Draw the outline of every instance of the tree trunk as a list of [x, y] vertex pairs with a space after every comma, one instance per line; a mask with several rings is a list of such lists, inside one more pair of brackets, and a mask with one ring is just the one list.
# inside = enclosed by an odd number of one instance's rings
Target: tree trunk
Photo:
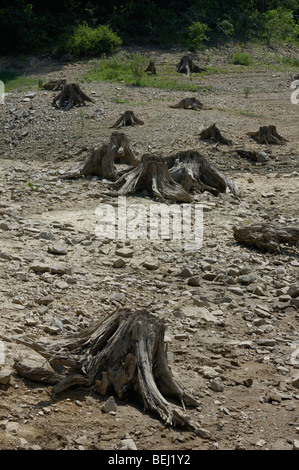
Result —
[[116, 169], [113, 162], [125, 163], [134, 166], [138, 165], [139, 161], [134, 156], [129, 146], [129, 142], [124, 133], [117, 132], [113, 132], [108, 143], [94, 149], [87, 158], [87, 159], [75, 168], [65, 173], [62, 177], [64, 179], [68, 179], [77, 178], [81, 176], [96, 176], [114, 181], [116, 178]]
[[225, 193], [229, 189], [234, 196], [237, 196], [237, 190], [235, 185], [231, 180], [227, 178], [213, 166], [209, 164], [205, 157], [200, 154], [196, 151], [191, 150], [187, 150], [166, 158], [165, 160], [169, 169], [169, 174], [176, 182], [180, 183], [187, 192], [190, 192], [191, 190], [208, 191], [217, 196], [220, 193]]
[[224, 137], [222, 135], [218, 128], [217, 128], [215, 122], [213, 125], [205, 129], [200, 132], [200, 139], [203, 140], [212, 140], [218, 143], [220, 143], [228, 145], [232, 145], [232, 141], [227, 139]]
[[253, 138], [260, 144], [274, 144], [281, 145], [288, 141], [277, 133], [276, 126], [272, 125], [268, 125], [270, 126], [261, 126], [257, 132], [250, 132], [246, 133]]
[[174, 202], [184, 202], [188, 203], [192, 200], [189, 194], [183, 189], [181, 185], [175, 182], [170, 175], [165, 160], [160, 157], [149, 155], [144, 155], [136, 168], [127, 171], [113, 184], [111, 188], [117, 191], [114, 195], [125, 195], [134, 194], [137, 192], [145, 190], [160, 201], [163, 202], [168, 199]]
[[260, 224], [255, 224], [238, 227], [233, 227], [234, 235], [235, 239], [240, 243], [250, 246], [254, 246], [262, 250], [277, 253], [281, 253], [281, 249], [280, 244], [298, 245], [299, 241], [299, 228], [291, 226], [278, 226], [268, 223]]
[[70, 109], [75, 106], [81, 106], [85, 105], [85, 101], [95, 102], [85, 94], [80, 88], [77, 84], [70, 84], [64, 86], [62, 90], [53, 100], [52, 106], [56, 107], [55, 106], [64, 111], [68, 111]]
[[[46, 383], [49, 378], [51, 384], [56, 381], [52, 391], [54, 396], [72, 386], [78, 385], [88, 387], [94, 387], [102, 395], [112, 392], [120, 399], [128, 397], [132, 391], [142, 397], [145, 410], [149, 410], [159, 415], [166, 424], [173, 425], [187, 426], [193, 430], [197, 430], [197, 424], [192, 422], [186, 414], [185, 405], [198, 406], [197, 400], [178, 385], [174, 380], [167, 363], [167, 355], [164, 341], [165, 323], [157, 316], [145, 310], [134, 311], [124, 310], [114, 314], [103, 322], [95, 323], [78, 334], [64, 339], [55, 341], [51, 344], [34, 342], [25, 338], [19, 338], [18, 342], [28, 346], [36, 351], [47, 360], [54, 371], [51, 377], [48, 370], [44, 376], [40, 367], [38, 373], [23, 368], [20, 362], [15, 363], [15, 368], [18, 374], [29, 379]], [[164, 395], [179, 401], [183, 408], [168, 402]]]
[[129, 126], [133, 126], [136, 124], [143, 125], [144, 123], [143, 121], [136, 117], [133, 111], [125, 111], [125, 112], [116, 122], [111, 128], [117, 128]]

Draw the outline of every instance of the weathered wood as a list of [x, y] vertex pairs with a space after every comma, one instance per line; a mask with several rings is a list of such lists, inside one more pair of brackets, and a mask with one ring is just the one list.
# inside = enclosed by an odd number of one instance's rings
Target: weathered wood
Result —
[[214, 124], [207, 128], [202, 130], [199, 135], [201, 140], [212, 140], [218, 143], [224, 144], [227, 145], [232, 145], [232, 141], [224, 137], [223, 136], [220, 131], [217, 127], [215, 123]]
[[57, 107], [63, 111], [67, 111], [75, 106], [84, 106], [86, 101], [94, 103], [94, 101], [83, 92], [77, 84], [73, 83], [74, 84], [65, 85], [60, 93], [53, 99], [52, 106]]
[[196, 151], [190, 150], [180, 152], [165, 159], [168, 167], [170, 176], [177, 182], [180, 183], [187, 192], [193, 190], [208, 191], [215, 195], [229, 191], [235, 196], [238, 196], [237, 189], [233, 181], [228, 178], [207, 161], [206, 158]]
[[206, 71], [206, 69], [198, 66], [199, 65], [194, 64], [192, 60], [189, 56], [185, 55], [181, 59], [178, 65], [177, 66], [177, 72], [180, 73], [186, 73], [188, 77], [192, 73], [200, 73], [204, 71]]
[[281, 145], [288, 141], [287, 140], [277, 133], [276, 126], [272, 125], [268, 125], [270, 126], [261, 126], [257, 132], [248, 132], [247, 135], [248, 135], [254, 139], [260, 144], [272, 144]]
[[245, 158], [253, 162], [258, 162], [263, 163], [268, 161], [269, 160], [269, 156], [266, 153], [252, 150], [236, 149], [236, 152], [240, 157]]
[[160, 201], [170, 200], [174, 202], [191, 202], [191, 196], [183, 189], [181, 185], [175, 182], [170, 175], [165, 160], [161, 157], [146, 154], [142, 158], [139, 164], [134, 168], [125, 172], [110, 188], [117, 191], [113, 195], [127, 195], [134, 194], [145, 190]]
[[145, 123], [137, 117], [134, 113], [133, 111], [125, 111], [125, 113], [120, 116], [120, 117], [111, 128], [119, 128], [129, 126], [139, 125], [143, 125]]
[[62, 79], [58, 80], [54, 80], [47, 83], [43, 85], [43, 88], [47, 90], [51, 90], [56, 91], [62, 89], [66, 85], [66, 81], [65, 79]]
[[146, 69], [145, 70], [146, 73], [150, 74], [154, 74], [158, 73], [156, 71], [155, 63], [152, 61], [150, 61]]
[[281, 226], [270, 223], [258, 223], [256, 224], [251, 224], [238, 227], [234, 226], [233, 229], [235, 240], [242, 244], [256, 247], [262, 250], [277, 253], [281, 253], [281, 244], [285, 244], [293, 246], [299, 244], [299, 228], [292, 226]]
[[128, 139], [124, 133], [117, 132], [113, 132], [108, 143], [98, 147], [94, 148], [86, 160], [73, 169], [68, 171], [62, 175], [62, 179], [71, 179], [83, 176], [96, 176], [114, 181], [116, 178], [117, 171], [114, 163], [117, 162], [135, 166], [138, 165], [139, 162], [134, 156], [130, 148]]
[[[54, 376], [57, 380], [52, 390], [54, 396], [72, 386], [79, 385], [89, 388], [94, 387], [101, 394], [114, 392], [119, 399], [127, 398], [131, 391], [135, 391], [143, 400], [144, 408], [157, 414], [166, 424], [186, 426], [195, 431], [199, 428], [197, 423], [192, 422], [187, 415], [185, 405], [198, 406], [198, 402], [194, 397], [175, 382], [167, 363], [167, 354], [164, 341], [165, 329], [165, 323], [160, 317], [145, 310], [131, 311], [127, 309], [116, 313], [102, 321], [95, 323], [79, 333], [50, 343], [38, 343], [25, 338], [19, 338], [18, 342], [32, 348], [49, 361], [55, 372]], [[21, 363], [17, 363], [16, 368], [17, 373], [30, 379], [30, 372], [35, 381], [39, 376], [33, 371], [23, 371]], [[178, 402], [182, 407], [169, 402], [165, 397], [170, 397]], [[42, 382], [47, 381], [42, 377]]]
[[174, 105], [170, 105], [171, 108], [186, 109], [190, 108], [189, 107], [194, 110], [199, 110], [203, 108], [203, 104], [196, 98], [194, 97], [190, 97], [192, 98], [185, 98], [181, 100], [178, 104]]

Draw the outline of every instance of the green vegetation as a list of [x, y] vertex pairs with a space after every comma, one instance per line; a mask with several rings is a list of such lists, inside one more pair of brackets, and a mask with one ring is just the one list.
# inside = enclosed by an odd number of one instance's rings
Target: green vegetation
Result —
[[35, 184], [34, 183], [29, 181], [27, 184], [28, 188], [32, 191], [36, 191], [35, 192], [39, 191], [39, 186]]
[[96, 81], [122, 82], [128, 85], [149, 87], [166, 89], [171, 90], [194, 91], [198, 91], [198, 85], [193, 83], [191, 79], [187, 81], [183, 78], [178, 76], [174, 68], [170, 66], [166, 66], [160, 69], [158, 75], [147, 75], [144, 71], [149, 60], [139, 54], [133, 54], [126, 58], [113, 57], [111, 58], [104, 58], [99, 65], [91, 69], [84, 78], [87, 82]]
[[76, 27], [71, 35], [66, 39], [64, 44], [62, 44], [61, 49], [65, 52], [69, 52], [76, 57], [100, 55], [104, 53], [110, 53], [114, 51], [116, 47], [121, 45], [122, 41], [112, 30], [109, 26], [101, 25], [96, 28], [91, 28], [85, 21], [83, 24]]
[[100, 54], [104, 51], [110, 53], [122, 42], [126, 45], [145, 44], [164, 46], [179, 46], [190, 47], [194, 50], [201, 47], [208, 40], [215, 45], [235, 41], [261, 40], [272, 46], [284, 41], [288, 43], [298, 40], [298, 26], [299, 4], [298, 0], [259, 0], [226, 2], [217, 0], [180, 0], [168, 2], [164, 0], [132, 0], [125, 2], [114, 0], [103, 2], [96, 0], [56, 0], [41, 2], [34, 0], [1, 0], [0, 15], [0, 54], [30, 53], [72, 50], [73, 54], [80, 57]]
[[39, 86], [40, 79], [35, 78], [28, 76], [22, 75], [12, 71], [6, 70], [0, 70], [0, 79], [4, 84], [6, 93], [11, 92], [15, 90], [22, 90], [38, 88]]
[[232, 58], [232, 64], [238, 65], [242, 65], [246, 66], [252, 63], [252, 59], [250, 55], [246, 53], [242, 52], [234, 52]]

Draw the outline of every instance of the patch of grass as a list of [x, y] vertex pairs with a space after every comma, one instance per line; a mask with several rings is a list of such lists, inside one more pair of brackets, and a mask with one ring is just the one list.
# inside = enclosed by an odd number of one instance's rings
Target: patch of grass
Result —
[[91, 69], [84, 77], [85, 80], [89, 82], [94, 81], [104, 81], [125, 83], [126, 85], [157, 88], [170, 90], [193, 91], [197, 91], [198, 87], [196, 83], [192, 83], [192, 76], [187, 81], [186, 77], [179, 77], [175, 69], [167, 65], [159, 69], [157, 75], [147, 75], [144, 71], [148, 63], [148, 59], [137, 54], [126, 59], [122, 59], [115, 57], [111, 59], [103, 59], [99, 65]]
[[217, 107], [218, 111], [222, 112], [226, 112], [237, 116], [245, 116], [255, 118], [260, 118], [264, 119], [268, 118], [266, 116], [262, 114], [258, 114], [251, 111], [242, 110], [227, 108]]
[[252, 57], [248, 54], [244, 52], [234, 52], [232, 58], [232, 64], [237, 65], [249, 66], [252, 62]]
[[34, 89], [39, 87], [40, 79], [28, 76], [22, 75], [16, 72], [8, 70], [0, 70], [0, 79], [4, 84], [6, 93], [18, 90]]
[[286, 56], [281, 58], [281, 63], [284, 65], [296, 68], [299, 68], [299, 59], [298, 57], [290, 56]]

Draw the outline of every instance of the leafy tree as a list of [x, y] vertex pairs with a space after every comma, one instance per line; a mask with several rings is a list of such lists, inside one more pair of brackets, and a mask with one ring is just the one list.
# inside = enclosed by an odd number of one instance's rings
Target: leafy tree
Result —
[[299, 25], [295, 22], [294, 18], [293, 11], [289, 10], [285, 10], [280, 7], [275, 10], [270, 10], [264, 14], [264, 36], [267, 42], [268, 46], [276, 42], [285, 41], [291, 42], [298, 38], [299, 34]]

